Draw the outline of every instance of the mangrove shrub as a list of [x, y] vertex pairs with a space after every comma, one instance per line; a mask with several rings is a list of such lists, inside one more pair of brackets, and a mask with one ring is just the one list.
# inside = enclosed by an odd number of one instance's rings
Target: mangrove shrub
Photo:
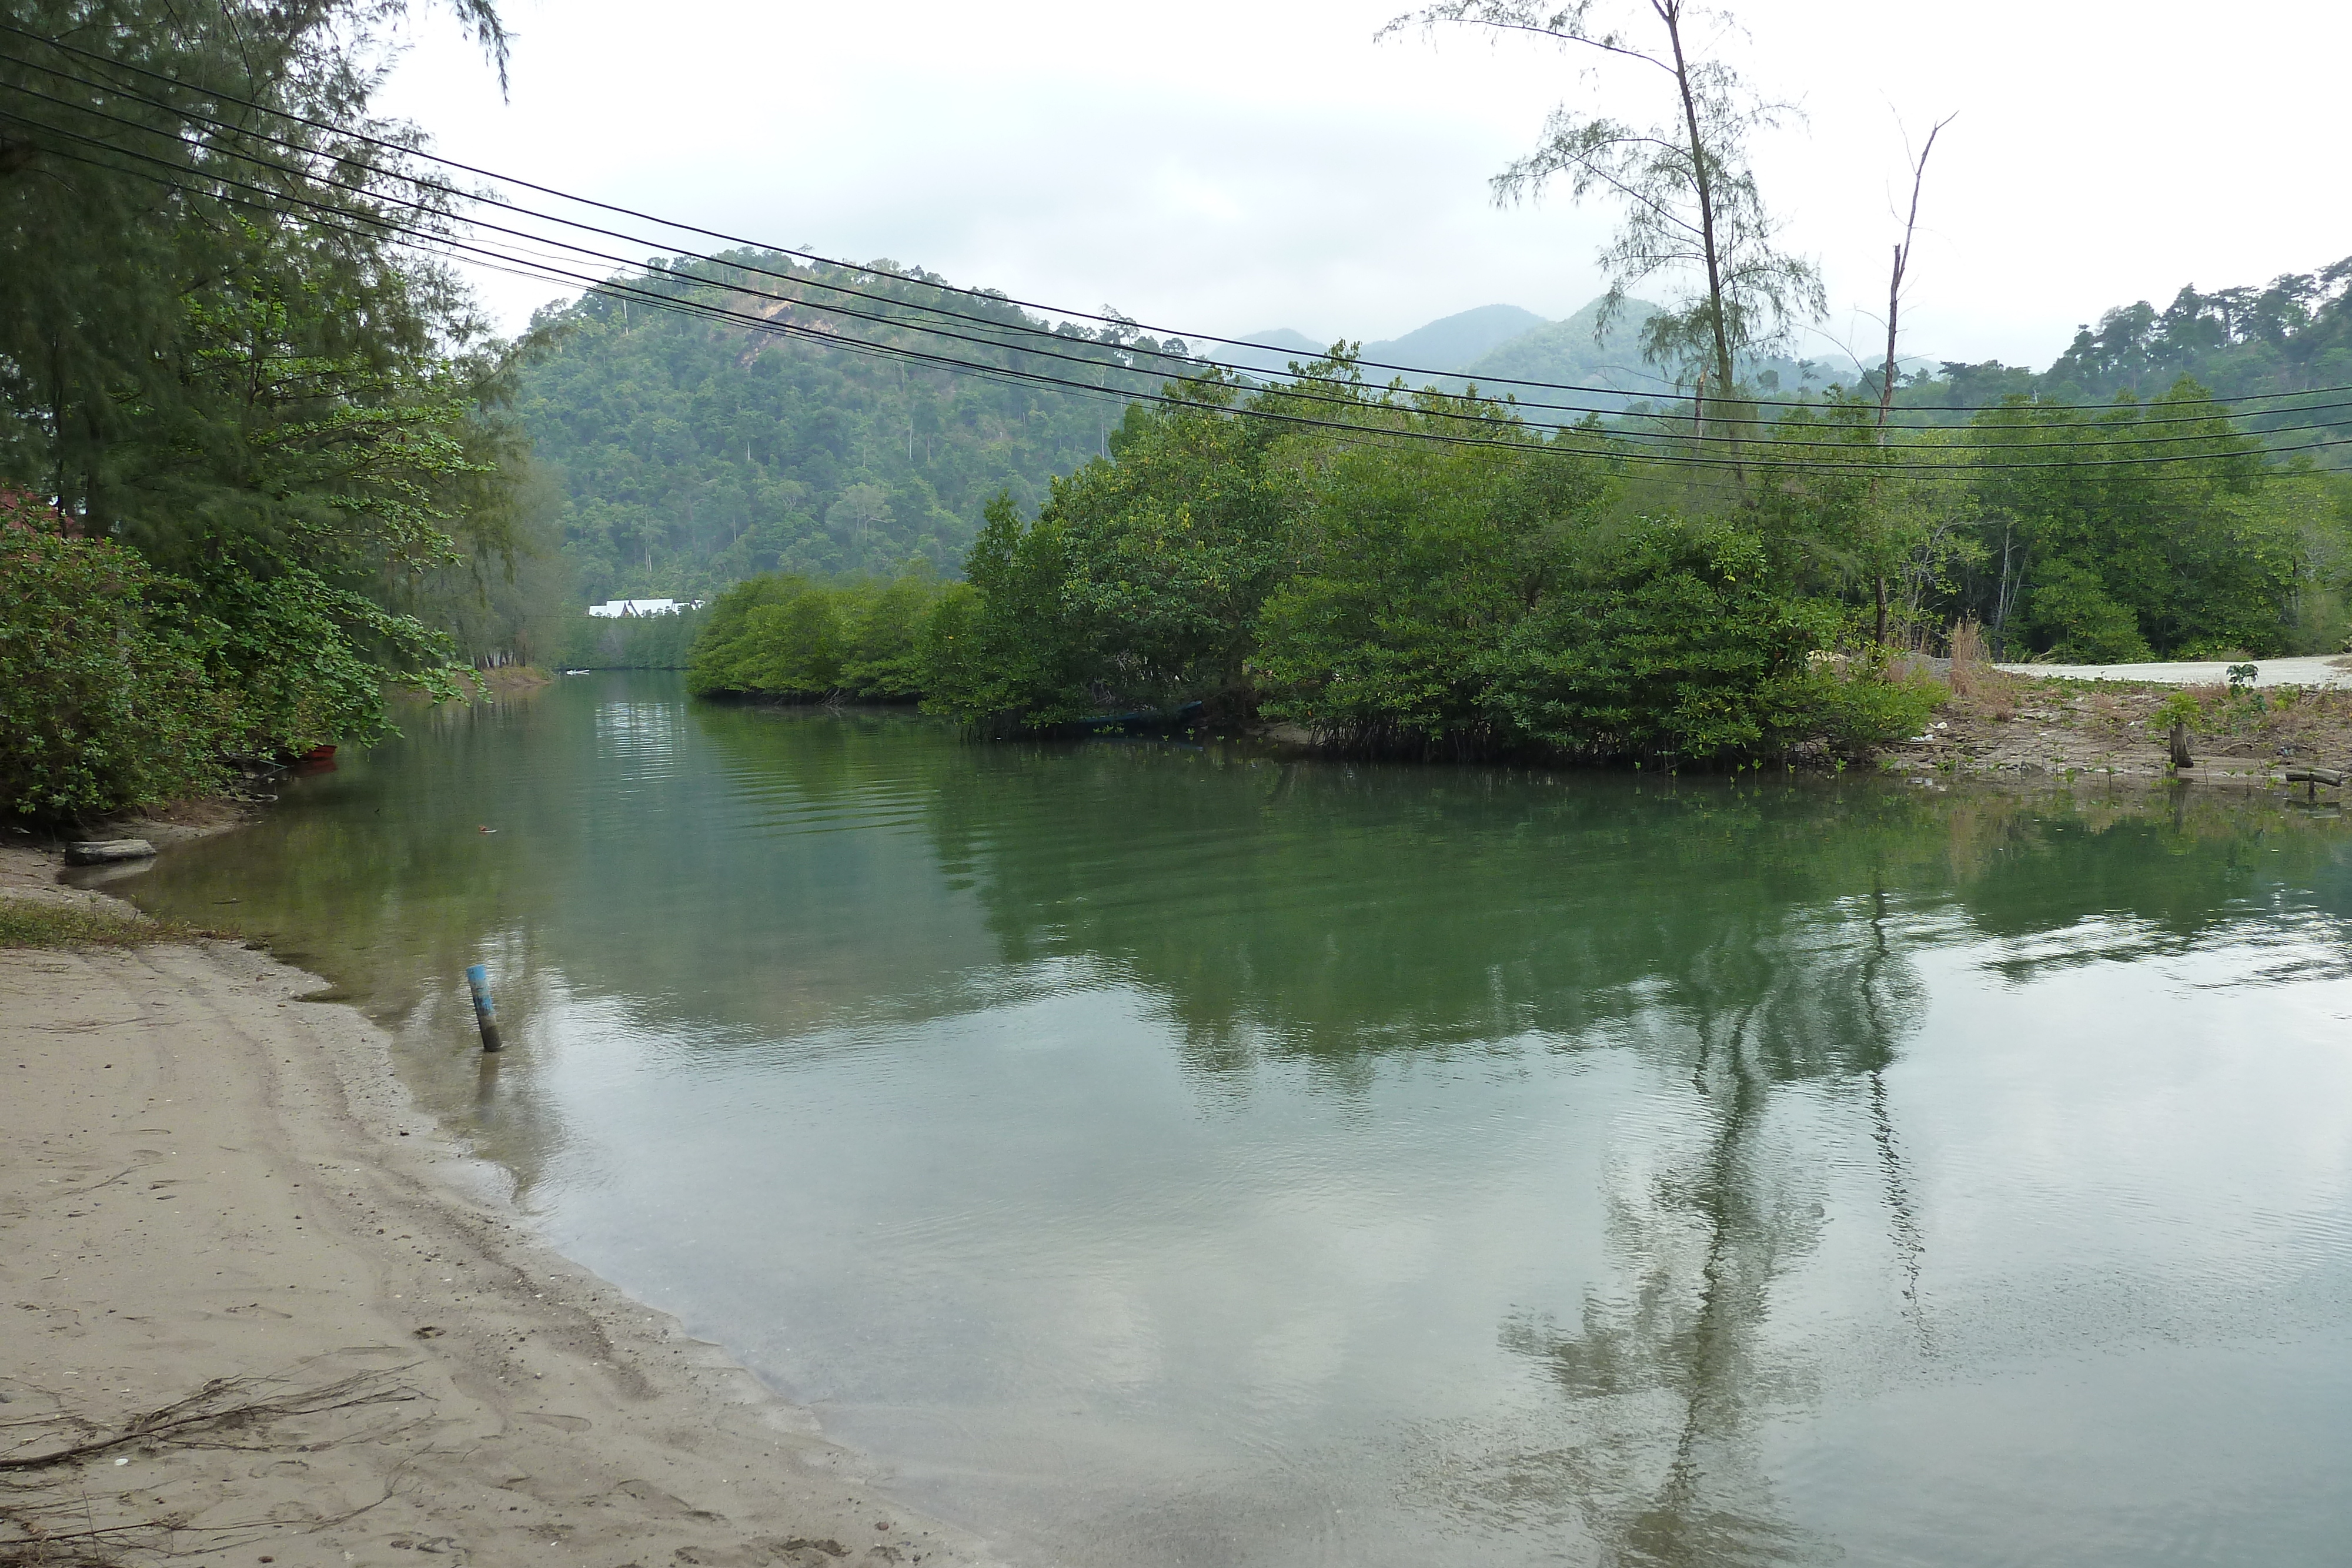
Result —
[[922, 694], [920, 640], [925, 623], [946, 595], [946, 587], [924, 570], [887, 581], [820, 582], [798, 574], [765, 574], [735, 585], [717, 600], [688, 658], [688, 688], [697, 695], [729, 695], [807, 700], [838, 697], [887, 702], [913, 700]]
[[1201, 707], [1211, 725], [1262, 712], [1347, 748], [1417, 755], [1558, 754], [1712, 760], [1785, 754], [1806, 745], [1858, 752], [1915, 730], [1937, 699], [1931, 688], [1888, 685], [1867, 660], [1836, 674], [1814, 658], [1854, 636], [1853, 611], [1810, 588], [1752, 517], [1690, 523], [1621, 515], [1622, 483], [1610, 450], [1591, 431], [1538, 437], [1506, 406], [1468, 395], [1367, 393], [1328, 361], [1312, 400], [1297, 387], [1259, 392], [1253, 420], [1207, 389], [1171, 410], [1130, 410], [1111, 455], [1060, 483], [1032, 521], [1001, 499], [969, 560], [969, 590], [942, 601], [923, 640], [927, 706], [994, 728], [1045, 727], [1091, 715]]
[[173, 585], [160, 581], [137, 554], [111, 542], [71, 538], [58, 530], [56, 517], [22, 498], [0, 492], [0, 809], [48, 821], [91, 816], [201, 791], [219, 782], [219, 754], [240, 728], [234, 708], [215, 687], [206, 668], [205, 638], [174, 599]]

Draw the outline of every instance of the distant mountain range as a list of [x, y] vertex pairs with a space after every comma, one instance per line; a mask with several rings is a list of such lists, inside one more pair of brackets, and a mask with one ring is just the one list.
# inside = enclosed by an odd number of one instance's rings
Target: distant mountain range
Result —
[[[1495, 303], [1442, 318], [1394, 339], [1365, 342], [1360, 352], [1366, 381], [1379, 385], [1400, 376], [1411, 386], [1436, 384], [1452, 392], [1472, 384], [1498, 396], [1516, 394], [1524, 402], [1570, 403], [1612, 413], [1633, 402], [1675, 391], [1673, 382], [1642, 360], [1639, 329], [1660, 308], [1647, 301], [1629, 300], [1605, 335], [1595, 335], [1602, 300], [1595, 299], [1567, 319], [1555, 321], [1517, 306]], [[1262, 377], [1286, 375], [1289, 362], [1317, 359], [1331, 346], [1290, 328], [1269, 328], [1244, 335], [1257, 349], [1204, 348], [1202, 351]], [[1790, 392], [1826, 385], [1828, 378], [1811, 363], [1774, 357], [1742, 367], [1745, 376], [1770, 389]], [[1591, 388], [1577, 393], [1511, 386], [1514, 381]]]
[[1366, 343], [1363, 352], [1364, 359], [1420, 369], [1465, 371], [1489, 352], [1549, 325], [1544, 317], [1515, 306], [1496, 304], [1479, 307], [1434, 320], [1396, 339]]
[[[1494, 303], [1436, 319], [1395, 339], [1363, 342], [1360, 358], [1369, 361], [1441, 374], [1464, 371], [1490, 351], [1552, 324], [1545, 317], [1516, 306]], [[1202, 352], [1260, 376], [1283, 376], [1293, 361], [1305, 362], [1322, 356], [1332, 345], [1289, 328], [1268, 328], [1244, 334], [1252, 348], [1204, 346]], [[1390, 374], [1368, 371], [1367, 379], [1385, 382]]]

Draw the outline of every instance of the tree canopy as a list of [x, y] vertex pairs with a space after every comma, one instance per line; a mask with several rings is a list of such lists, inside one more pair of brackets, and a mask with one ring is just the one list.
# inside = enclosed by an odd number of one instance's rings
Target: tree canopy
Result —
[[[126, 585], [94, 619], [139, 619], [179, 657], [193, 658], [219, 721], [208, 742], [219, 752], [265, 757], [383, 729], [385, 679], [453, 691], [450, 636], [412, 611], [437, 573], [510, 554], [522, 447], [499, 414], [509, 365], [455, 280], [411, 242], [447, 224], [459, 196], [384, 146], [399, 130], [369, 114], [389, 34], [408, 8], [395, 0], [27, 0], [0, 30], [0, 81], [9, 89], [0, 157], [0, 483], [36, 499], [11, 525], [135, 553], [140, 568], [100, 574]], [[457, 20], [502, 64], [505, 31], [488, 0], [451, 0]], [[100, 579], [27, 548], [10, 559], [62, 594]], [[185, 768], [139, 774], [126, 799], [208, 777]], [[109, 789], [93, 787], [47, 800], [59, 811], [103, 809]], [[58, 744], [94, 744], [78, 729]]]
[[[0, 70], [12, 91], [0, 168], [0, 478], [49, 499], [61, 530], [123, 543], [205, 609], [206, 668], [236, 703], [257, 750], [370, 735], [383, 724], [383, 675], [448, 690], [448, 638], [401, 607], [404, 592], [465, 553], [506, 549], [507, 477], [519, 455], [496, 416], [505, 366], [453, 278], [384, 229], [389, 215], [428, 231], [448, 214], [453, 193], [362, 137], [392, 131], [367, 113], [385, 35], [404, 7], [374, 0], [310, 0], [289, 6], [234, 0], [35, 0], [12, 11]], [[457, 16], [501, 60], [504, 30], [487, 0], [455, 0]]]

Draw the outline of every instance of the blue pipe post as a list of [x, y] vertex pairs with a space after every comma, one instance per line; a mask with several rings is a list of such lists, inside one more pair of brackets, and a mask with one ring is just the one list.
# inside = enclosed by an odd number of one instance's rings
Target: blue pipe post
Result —
[[482, 1041], [482, 1049], [487, 1054], [501, 1051], [502, 1045], [495, 1016], [494, 1005], [488, 986], [486, 966], [478, 963], [469, 967], [466, 972]]

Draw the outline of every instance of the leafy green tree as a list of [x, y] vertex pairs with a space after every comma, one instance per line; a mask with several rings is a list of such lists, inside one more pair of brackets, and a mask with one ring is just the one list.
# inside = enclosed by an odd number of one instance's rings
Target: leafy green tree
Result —
[[478, 512], [467, 507], [457, 538], [463, 559], [419, 575], [397, 602], [403, 610], [428, 624], [448, 630], [458, 660], [481, 669], [509, 664], [558, 665], [585, 663], [570, 645], [576, 622], [590, 620], [581, 613], [570, 561], [561, 550], [562, 488], [552, 472], [523, 453], [510, 451], [499, 455], [504, 516], [496, 538], [483, 540], [471, 526]]
[[[1496, 653], [1516, 624], [1557, 587], [1575, 538], [1591, 526], [1611, 488], [1603, 464], [1565, 446], [1448, 446], [1370, 438], [1331, 450], [1309, 449], [1295, 569], [1266, 599], [1254, 664], [1269, 692], [1265, 711], [1352, 747], [1378, 749], [1487, 748], [1512, 737], [1489, 688]], [[1464, 428], [1458, 421], [1430, 417], [1473, 405], [1431, 399], [1431, 412], [1409, 423], [1418, 430]]]
[[1937, 431], [1890, 446], [1870, 402], [1835, 391], [1816, 405], [1794, 409], [1780, 419], [1755, 450], [1761, 461], [1749, 497], [1748, 521], [1765, 543], [1776, 580], [1800, 592], [1871, 604], [1873, 644], [1885, 645], [1892, 628], [1912, 637], [1924, 629], [1920, 623], [1947, 608], [1956, 573], [1974, 563], [1979, 555], [1968, 489], [1969, 468], [1948, 435]]
[[960, 654], [931, 686], [933, 706], [972, 720], [1009, 715], [1024, 726], [1049, 726], [1098, 713], [1202, 701], [1219, 719], [1245, 717], [1256, 701], [1247, 664], [1259, 608], [1286, 559], [1287, 511], [1265, 455], [1280, 427], [1237, 416], [1224, 404], [1230, 391], [1213, 384], [1196, 389], [1197, 400], [1153, 410], [1133, 405], [1110, 443], [1114, 455], [1055, 481], [1034, 521], [1024, 525], [1008, 497], [992, 505], [964, 569], [981, 600], [961, 635]]
[[[391, 606], [423, 576], [458, 559], [457, 531], [491, 551], [502, 549], [494, 409], [502, 370], [451, 277], [394, 246], [385, 221], [432, 228], [456, 198], [381, 148], [282, 115], [382, 133], [366, 112], [387, 32], [406, 7], [349, 0], [265, 6], [244, 0], [34, 0], [12, 12], [0, 67], [14, 117], [0, 141], [0, 476], [52, 497], [75, 529], [124, 542], [191, 591], [219, 632], [202, 643], [212, 680], [231, 695], [254, 749], [297, 748], [332, 736], [362, 740], [383, 727], [383, 677], [452, 690], [446, 635]], [[502, 61], [504, 33], [488, 0], [454, 0], [459, 19]]]
[[1916, 727], [1937, 700], [1925, 690], [1888, 685], [1868, 675], [1848, 680], [1815, 668], [1811, 656], [1834, 645], [1848, 618], [1835, 602], [1790, 595], [1774, 585], [1764, 541], [1741, 528], [1651, 520], [1594, 539], [1562, 588], [1516, 627], [1496, 670], [1496, 699], [1522, 735], [1553, 750], [1592, 758], [1656, 757], [1706, 761], [1780, 754], [1817, 737], [1839, 751], [1868, 750]]
[[915, 701], [923, 695], [925, 674], [921, 640], [925, 627], [948, 590], [934, 574], [926, 570], [910, 571], [861, 598], [859, 612], [851, 629], [843, 671], [844, 685], [863, 699], [889, 702]]
[[682, 670], [691, 667], [693, 653], [713, 612], [711, 608], [685, 608], [671, 613], [609, 618], [575, 614], [570, 619], [562, 663], [564, 666], [603, 669]]
[[1970, 484], [1986, 538], [1986, 620], [2005, 652], [2019, 641], [2034, 652], [2099, 660], [2240, 651], [2265, 656], [2284, 651], [2295, 594], [2296, 538], [2293, 517], [2272, 505], [2273, 492], [2255, 441], [2241, 433], [2202, 389], [2184, 380], [2150, 404], [2124, 400], [2102, 412], [2018, 401], [1979, 416], [1972, 432], [1981, 445]]
[[[1346, 361], [1325, 361], [1299, 382], [1265, 388], [1238, 411], [1223, 400], [1129, 416], [1111, 457], [1060, 483], [1033, 522], [1000, 499], [967, 564], [968, 587], [943, 599], [923, 637], [928, 706], [999, 728], [1045, 727], [1092, 714], [1200, 701], [1211, 724], [1245, 716], [1251, 703], [1343, 746], [1388, 751], [1486, 755], [1517, 750], [1713, 762], [1782, 754], [1817, 741], [1840, 753], [1864, 750], [1916, 727], [1936, 698], [1864, 668], [1848, 677], [1817, 668], [1813, 659], [1852, 631], [1852, 614], [1832, 598], [1803, 590], [1758, 528], [1615, 518], [1615, 477], [1605, 442], [1587, 432], [1540, 441], [1501, 405], [1429, 393], [1349, 393], [1338, 429], [1286, 429], [1248, 416], [1333, 409], [1307, 396], [1345, 382]], [[1429, 442], [1438, 434], [1475, 434], [1477, 444]], [[1876, 452], [1864, 423], [1857, 450]]]
[[926, 624], [948, 590], [928, 570], [915, 570], [887, 583], [866, 580], [825, 583], [795, 574], [766, 574], [737, 584], [719, 596], [692, 649], [688, 675], [689, 690], [699, 695], [730, 695], [803, 700], [845, 696], [872, 701], [908, 701], [924, 695], [926, 674], [920, 645]]
[[1638, 31], [1596, 24], [1594, 0], [1445, 0], [1392, 21], [1385, 31], [1445, 23], [1546, 37], [1606, 63], [1635, 66], [1663, 101], [1664, 118], [1643, 127], [1565, 103], [1552, 110], [1540, 144], [1492, 181], [1498, 203], [1533, 196], [1554, 178], [1566, 176], [1575, 200], [1603, 193], [1622, 205], [1621, 225], [1600, 259], [1611, 287], [1595, 333], [1603, 333], [1633, 291], [1664, 277], [1696, 275], [1696, 285], [1647, 319], [1641, 331], [1649, 361], [1696, 376], [1703, 407], [1719, 409], [1738, 396], [1738, 370], [1742, 360], [1782, 347], [1794, 325], [1823, 315], [1827, 301], [1814, 264], [1780, 249], [1746, 149], [1755, 133], [1777, 126], [1793, 111], [1756, 95], [1728, 63], [1698, 53], [1700, 31], [1721, 19], [1685, 0], [1640, 0]]
[[2147, 661], [2154, 655], [2133, 611], [2112, 597], [2097, 570], [2077, 559], [2059, 555], [2039, 566], [2027, 609], [2027, 623], [2036, 644], [2058, 660], [2098, 664]]

